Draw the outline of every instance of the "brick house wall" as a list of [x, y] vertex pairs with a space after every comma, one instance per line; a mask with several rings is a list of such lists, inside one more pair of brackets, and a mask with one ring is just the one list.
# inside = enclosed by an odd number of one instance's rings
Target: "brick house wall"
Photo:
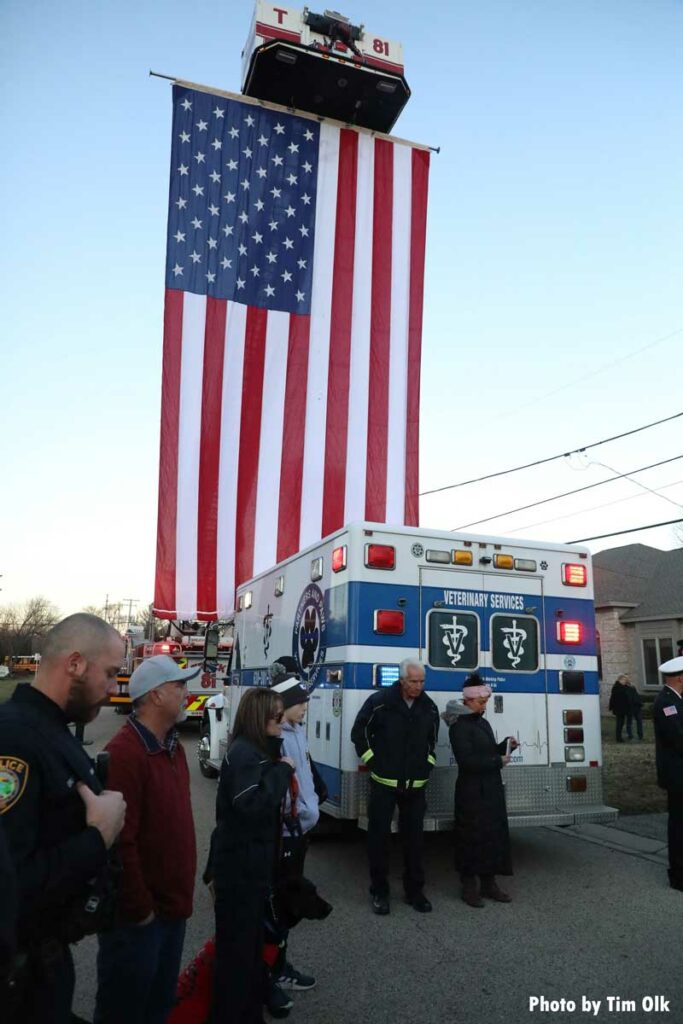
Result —
[[624, 607], [607, 607], [596, 610], [596, 624], [600, 637], [601, 666], [600, 699], [602, 712], [607, 713], [611, 689], [617, 677], [621, 674], [627, 674], [632, 677], [634, 682], [637, 678], [634, 661], [633, 626], [621, 623], [619, 617], [624, 611]]

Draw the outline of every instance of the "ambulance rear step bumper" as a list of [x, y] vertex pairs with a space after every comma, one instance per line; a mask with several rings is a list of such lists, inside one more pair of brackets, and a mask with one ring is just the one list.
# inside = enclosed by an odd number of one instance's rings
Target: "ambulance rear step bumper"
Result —
[[[571, 808], [535, 813], [514, 813], [507, 815], [510, 828], [522, 828], [545, 826], [569, 826], [587, 822], [608, 823], [616, 821], [619, 811], [614, 808], [603, 805], [592, 805], [585, 808]], [[429, 832], [452, 831], [454, 822], [452, 814], [427, 814], [424, 820], [424, 830]], [[368, 824], [367, 816], [359, 816], [358, 827], [363, 830], [367, 830]], [[398, 832], [397, 818], [393, 817], [391, 832]]]

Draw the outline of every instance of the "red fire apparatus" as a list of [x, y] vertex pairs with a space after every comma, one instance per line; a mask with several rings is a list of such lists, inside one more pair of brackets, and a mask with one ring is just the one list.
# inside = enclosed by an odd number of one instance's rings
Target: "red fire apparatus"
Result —
[[119, 692], [111, 698], [109, 704], [125, 715], [131, 711], [131, 699], [128, 692], [129, 679], [133, 672], [144, 659], [163, 654], [170, 656], [182, 669], [197, 664], [202, 670], [188, 685], [186, 710], [188, 719], [201, 722], [206, 702], [210, 696], [223, 692], [232, 646], [232, 625], [182, 621], [169, 621], [167, 637], [153, 641], [143, 639], [139, 628], [133, 627], [129, 630], [126, 639], [127, 645], [126, 660], [117, 678]]

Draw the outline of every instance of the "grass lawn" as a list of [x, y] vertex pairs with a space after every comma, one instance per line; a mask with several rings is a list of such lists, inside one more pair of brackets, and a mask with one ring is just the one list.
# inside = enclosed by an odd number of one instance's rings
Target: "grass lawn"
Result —
[[9, 676], [0, 680], [0, 705], [10, 698], [19, 682], [23, 681], [21, 676]]
[[652, 720], [644, 719], [644, 741], [626, 741], [618, 745], [615, 740], [615, 719], [610, 715], [602, 718], [602, 735], [604, 764], [603, 779], [605, 803], [627, 814], [662, 812], [666, 810], [666, 793], [656, 785], [655, 754]]

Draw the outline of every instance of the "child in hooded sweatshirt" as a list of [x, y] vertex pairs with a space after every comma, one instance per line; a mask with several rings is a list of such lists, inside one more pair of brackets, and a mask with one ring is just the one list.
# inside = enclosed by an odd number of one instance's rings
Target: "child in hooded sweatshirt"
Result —
[[[296, 672], [287, 671], [289, 659], [284, 658], [272, 666], [271, 673], [274, 680], [271, 689], [278, 694], [283, 703], [282, 737], [282, 756], [293, 759], [296, 772], [293, 779], [294, 804], [292, 808], [292, 789], [286, 794], [279, 866], [279, 879], [303, 877], [310, 832], [317, 824], [320, 814], [319, 805], [327, 796], [323, 781], [310, 757], [305, 729], [303, 725], [310, 695]], [[314, 988], [317, 979], [295, 969], [286, 957], [287, 941], [285, 937], [269, 1005], [271, 1014], [279, 1008], [288, 1012], [291, 1003], [287, 996], [282, 1000], [282, 989], [303, 991]]]

